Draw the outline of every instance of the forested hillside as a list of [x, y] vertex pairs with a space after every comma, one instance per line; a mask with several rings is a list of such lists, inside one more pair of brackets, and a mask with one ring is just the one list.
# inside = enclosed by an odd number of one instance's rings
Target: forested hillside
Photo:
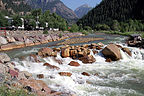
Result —
[[4, 10], [0, 10], [4, 12], [5, 10], [5, 13], [9, 14], [13, 14], [18, 13], [23, 15], [24, 14], [27, 12], [30, 12], [31, 8], [25, 1], [26, 0], [2, 0], [2, 2], [4, 5], [5, 9]]
[[55, 13], [67, 20], [69, 21], [73, 20], [71, 21], [76, 20], [78, 19], [76, 15], [73, 10], [72, 10], [66, 6], [65, 7], [64, 3], [59, 0], [25, 0], [33, 9], [37, 9], [41, 8], [43, 12], [48, 11], [46, 10], [50, 10], [51, 13]]
[[119, 22], [124, 22], [130, 19], [133, 20], [142, 20], [143, 22], [144, 18], [144, 10], [143, 1], [141, 0], [103, 0], [100, 4], [93, 9], [85, 16], [76, 23], [81, 24], [84, 26], [89, 26], [93, 28], [97, 25], [95, 24], [108, 24], [108, 25], [112, 22], [114, 21], [112, 20], [117, 20]]

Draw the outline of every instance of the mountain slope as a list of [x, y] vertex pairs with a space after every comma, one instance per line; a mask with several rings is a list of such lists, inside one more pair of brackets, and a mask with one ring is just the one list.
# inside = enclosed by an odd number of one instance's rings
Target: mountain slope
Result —
[[56, 13], [64, 18], [68, 20], [72, 20], [77, 19], [77, 17], [75, 13], [61, 2], [60, 0], [26, 0], [29, 5], [33, 8], [35, 9], [40, 8], [41, 8], [43, 12], [47, 10], [50, 10], [52, 14], [53, 13]]
[[4, 10], [10, 13], [11, 14], [13, 14], [18, 13], [23, 15], [24, 14], [27, 12], [30, 12], [31, 8], [28, 4], [27, 6], [27, 2], [26, 4], [25, 0], [1, 0], [1, 2], [3, 5], [3, 9], [0, 10]]
[[124, 21], [130, 19], [144, 20], [144, 10], [143, 1], [141, 0], [103, 0], [100, 4], [93, 9], [85, 16], [76, 23], [81, 24], [84, 26], [89, 26], [93, 27], [96, 25], [94, 24], [101, 23], [105, 23], [109, 22], [113, 20]]
[[90, 7], [86, 4], [83, 5], [79, 7], [75, 9], [77, 10], [74, 11], [76, 15], [80, 18], [81, 18], [89, 12], [92, 8], [93, 7]]

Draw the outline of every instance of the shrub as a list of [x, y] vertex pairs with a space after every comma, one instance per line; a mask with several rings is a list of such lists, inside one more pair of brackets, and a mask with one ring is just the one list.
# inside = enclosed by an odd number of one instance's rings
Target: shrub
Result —
[[43, 34], [48, 34], [48, 32], [49, 31], [45, 30], [44, 29]]

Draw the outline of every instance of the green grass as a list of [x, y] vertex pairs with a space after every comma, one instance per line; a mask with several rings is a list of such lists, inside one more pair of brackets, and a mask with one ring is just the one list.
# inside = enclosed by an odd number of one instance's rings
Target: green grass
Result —
[[109, 34], [115, 34], [119, 35], [128, 36], [132, 34], [142, 34], [139, 32], [134, 31], [136, 32], [133, 31], [129, 32], [125, 32], [113, 31], [97, 31], [97, 32]]
[[30, 94], [23, 89], [11, 88], [10, 90], [9, 88], [5, 86], [1, 86], [0, 89], [0, 96], [36, 96], [32, 94]]

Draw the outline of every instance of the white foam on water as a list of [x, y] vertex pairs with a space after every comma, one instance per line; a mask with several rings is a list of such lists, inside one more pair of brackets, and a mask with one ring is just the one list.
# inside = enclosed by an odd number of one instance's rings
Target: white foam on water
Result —
[[[35, 63], [28, 60], [23, 61], [15, 60], [16, 67], [20, 70], [23, 71], [27, 71], [33, 74], [36, 79], [36, 74], [44, 74], [45, 78], [43, 79], [49, 86], [51, 88], [54, 90], [59, 91], [76, 94], [78, 96], [133, 96], [131, 95], [138, 96], [142, 96], [142, 94], [137, 90], [129, 88], [126, 87], [125, 84], [129, 84], [128, 81], [134, 82], [134, 84], [141, 83], [141, 81], [139, 81], [143, 78], [137, 77], [139, 73], [144, 72], [144, 61], [142, 57], [143, 57], [144, 50], [140, 50], [137, 48], [133, 48], [129, 47], [132, 52], [132, 57], [129, 57], [126, 53], [121, 50], [121, 52], [123, 59], [119, 61], [111, 62], [112, 63], [105, 62], [105, 58], [100, 53], [94, 55], [92, 51], [91, 50], [91, 55], [93, 55], [95, 59], [96, 57], [96, 62], [92, 64], [84, 64], [80, 61], [78, 60], [74, 60], [68, 57], [69, 58], [62, 58], [59, 53], [56, 59], [63, 60], [63, 64], [59, 64], [52, 58], [54, 57], [49, 57], [42, 59], [46, 62], [52, 65], [54, 65], [60, 68], [60, 70], [58, 70], [50, 69], [45, 66], [43, 66], [44, 62], [42, 63]], [[58, 73], [60, 72], [68, 72], [72, 73], [72, 77], [60, 76]], [[67, 65], [72, 61], [77, 61], [80, 65], [79, 67], [75, 67]], [[84, 76], [80, 73], [85, 72], [86, 72], [90, 74], [92, 76]], [[95, 77], [95, 74], [99, 74], [97, 75]]]

